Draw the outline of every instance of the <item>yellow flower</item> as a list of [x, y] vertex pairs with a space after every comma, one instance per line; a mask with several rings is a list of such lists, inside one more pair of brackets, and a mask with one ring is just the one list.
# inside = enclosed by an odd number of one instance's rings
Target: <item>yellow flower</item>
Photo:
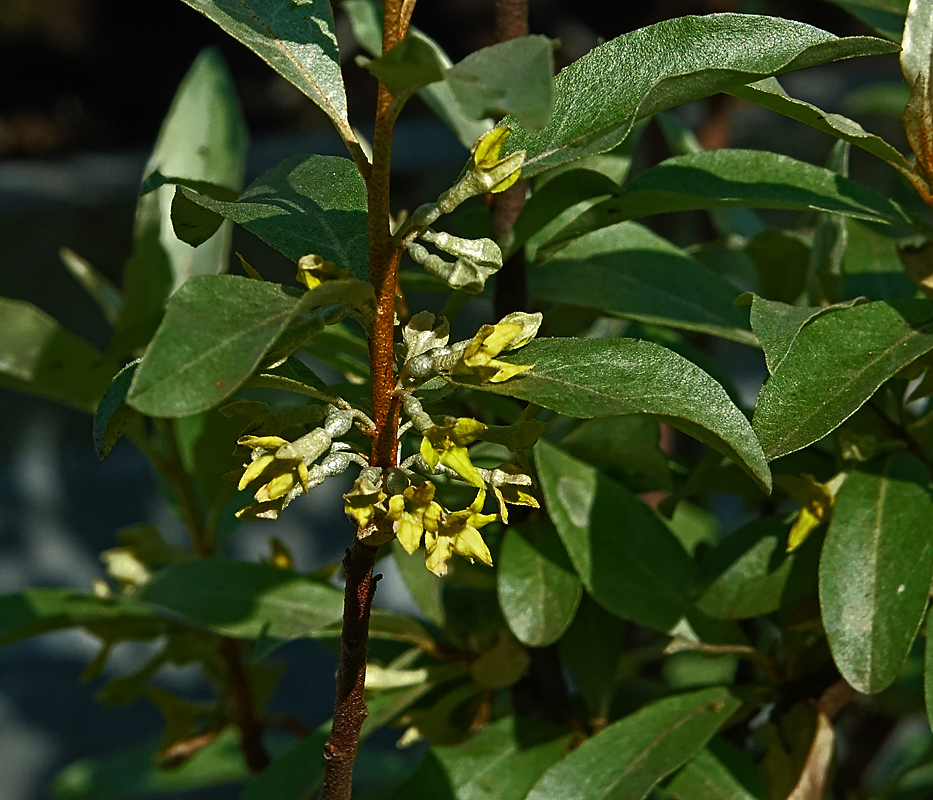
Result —
[[519, 179], [526, 152], [520, 151], [512, 154], [501, 160], [500, 155], [503, 146], [511, 134], [511, 129], [504, 125], [493, 129], [480, 137], [471, 148], [470, 166], [472, 171], [486, 181], [485, 190], [492, 193], [499, 193], [509, 188]]
[[486, 515], [481, 513], [485, 499], [485, 491], [481, 489], [474, 501], [466, 510], [455, 512], [446, 512], [441, 518], [436, 533], [425, 529], [426, 565], [430, 571], [442, 578], [447, 572], [447, 563], [454, 552], [472, 563], [477, 560], [492, 567], [492, 555], [478, 530], [498, 518], [496, 514]]
[[238, 511], [236, 517], [242, 519], [276, 519], [284, 508], [296, 497], [309, 489], [310, 479], [308, 468], [301, 458], [277, 458], [278, 450], [291, 444], [278, 436], [250, 436], [240, 437], [238, 444], [252, 449], [252, 459], [245, 469], [238, 482], [238, 490], [259, 482], [260, 486], [253, 496], [256, 502]]
[[517, 349], [527, 344], [534, 338], [541, 324], [542, 317], [540, 313], [530, 314], [516, 312], [508, 315], [495, 325], [483, 325], [467, 346], [459, 362], [454, 368], [455, 372], [477, 374], [482, 382], [500, 383], [532, 368], [534, 365], [509, 364], [495, 358], [504, 351]]
[[419, 485], [408, 486], [401, 494], [394, 495], [389, 498], [386, 517], [393, 521], [395, 534], [403, 548], [410, 554], [419, 548], [425, 530], [436, 534], [444, 509], [434, 500], [435, 486], [429, 480]]
[[524, 488], [532, 486], [532, 478], [524, 472], [522, 466], [515, 462], [509, 462], [487, 472], [486, 483], [492, 490], [499, 508], [500, 517], [504, 523], [508, 524], [508, 512], [506, 504], [527, 506], [533, 508], [541, 507], [536, 498]]
[[447, 467], [468, 483], [480, 489], [485, 485], [482, 478], [471, 461], [466, 446], [476, 440], [479, 433], [487, 428], [485, 424], [471, 418], [459, 418], [447, 417], [443, 425], [436, 425], [426, 430], [420, 448], [421, 456], [433, 470], [439, 463]]
[[359, 529], [364, 529], [372, 523], [377, 511], [385, 511], [384, 502], [387, 496], [382, 487], [382, 481], [381, 470], [377, 468], [369, 468], [362, 471], [349, 492], [344, 495], [345, 504], [344, 509], [346, 514], [355, 521]]
[[312, 254], [301, 257], [299, 261], [296, 279], [310, 290], [315, 288], [325, 282], [332, 280], [345, 280], [354, 277], [350, 271], [338, 268], [334, 262], [324, 260], [320, 255]]

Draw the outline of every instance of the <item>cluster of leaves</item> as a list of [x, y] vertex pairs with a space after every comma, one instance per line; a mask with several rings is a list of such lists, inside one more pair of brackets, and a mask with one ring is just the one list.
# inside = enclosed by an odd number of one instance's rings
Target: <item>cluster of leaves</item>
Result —
[[[394, 224], [394, 244], [410, 256], [397, 285], [435, 292], [452, 322], [466, 292], [490, 294], [491, 276], [518, 253], [527, 259], [534, 314], [520, 310], [450, 345], [448, 319], [401, 309], [393, 391], [401, 457], [393, 468], [370, 463], [373, 405], [367, 360], [376, 313], [369, 271], [366, 147], [350, 123], [328, 0], [184, 0], [254, 51], [326, 112], [352, 157], [290, 157], [242, 189], [246, 134], [229, 79], [216, 53], [202, 54], [180, 87], [144, 176], [132, 250], [119, 290], [73, 253], [65, 263], [98, 302], [115, 334], [102, 354], [31, 305], [0, 299], [0, 382], [91, 411], [101, 458], [125, 435], [149, 457], [191, 535], [191, 548], [172, 548], [151, 526], [132, 527], [104, 557], [109, 578], [87, 593], [41, 588], [0, 598], [0, 645], [65, 627], [84, 627], [103, 644], [87, 675], [99, 674], [117, 641], [158, 639], [162, 647], [139, 672], [114, 679], [99, 695], [108, 704], [147, 696], [166, 716], [158, 752], [127, 756], [143, 768], [115, 796], [246, 779], [243, 798], [304, 798], [321, 784], [325, 735], [264, 711], [281, 667], [267, 657], [283, 641], [307, 636], [333, 643], [340, 633], [343, 599], [330, 567], [302, 576], [275, 538], [267, 565], [224, 559], [224, 544], [238, 517], [276, 518], [314, 486], [356, 464], [362, 469], [345, 502], [358, 536], [395, 560], [422, 615], [373, 612], [365, 737], [386, 724], [402, 728], [400, 746], [427, 738], [432, 747], [391, 797], [601, 800], [605, 798], [821, 798], [831, 785], [834, 747], [850, 710], [893, 685], [916, 701], [911, 675], [922, 670], [933, 696], [933, 649], [916, 646], [933, 584], [933, 409], [933, 251], [931, 222], [933, 5], [927, 0], [838, 0], [886, 37], [838, 37], [795, 21], [736, 13], [671, 19], [605, 42], [554, 77], [551, 43], [534, 35], [487, 48], [453, 66], [434, 41], [414, 30], [383, 55], [381, 13], [369, 0], [343, 2], [370, 72], [392, 93], [391, 119], [418, 92], [473, 152], [451, 190]], [[849, 119], [788, 96], [774, 76], [831, 61], [898, 52], [908, 89], [904, 123], [912, 159]], [[762, 150], [706, 150], [665, 111], [723, 91], [838, 139], [825, 168]], [[861, 786], [882, 798], [928, 795], [933, 742], [927, 731], [917, 745], [875, 768]], [[261, 280], [262, 263], [227, 276], [233, 222], [299, 264], [295, 288]], [[476, 236], [474, 195], [506, 189], [520, 174], [528, 182], [528, 199], [514, 226], [498, 242]], [[731, 373], [700, 346], [714, 337], [763, 351], [767, 375], [752, 409], [744, 409]], [[705, 211], [720, 238], [684, 250], [636, 220], [681, 211]], [[149, 682], [167, 664], [198, 663], [218, 694], [216, 704], [191, 705]], [[629, 180], [632, 153], [653, 116], [676, 154]], [[892, 167], [887, 195], [847, 177], [852, 144]], [[61, 796], [101, 796], [83, 764], [58, 780]], [[276, 725], [301, 738], [268, 763], [262, 737]], [[672, 427], [710, 448], [697, 459], [669, 447]], [[745, 522], [727, 533], [712, 512], [716, 502]], [[432, 229], [442, 214], [466, 237]], [[784, 228], [753, 209], [783, 209]]]

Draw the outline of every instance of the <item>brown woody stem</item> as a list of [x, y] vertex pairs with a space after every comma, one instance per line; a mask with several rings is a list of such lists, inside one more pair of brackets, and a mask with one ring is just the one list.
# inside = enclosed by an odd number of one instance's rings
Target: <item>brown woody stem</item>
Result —
[[[370, 463], [378, 468], [397, 466], [399, 401], [394, 395], [396, 380], [394, 365], [394, 328], [398, 265], [401, 252], [393, 243], [390, 231], [390, 176], [393, 117], [391, 93], [380, 84], [377, 97], [372, 166], [365, 178], [367, 187], [370, 278], [375, 294], [375, 310], [369, 335], [369, 352], [374, 427]], [[370, 613], [378, 576], [373, 576], [376, 548], [357, 538], [343, 560], [346, 582], [340, 659], [338, 667], [335, 708], [330, 738], [324, 748], [325, 771], [323, 800], [350, 800], [352, 788], [352, 776], [361, 727], [368, 713], [364, 696]], [[390, 51], [405, 35], [415, 0], [386, 0], [384, 5], [383, 36], [383, 53]]]
[[254, 698], [248, 675], [242, 663], [240, 649], [236, 641], [227, 637], [221, 637], [219, 647], [220, 655], [228, 674], [229, 686], [234, 707], [234, 720], [240, 731], [241, 749], [248, 767], [253, 773], [262, 772], [270, 763], [270, 759], [263, 746], [262, 741], [264, 726], [256, 716]]

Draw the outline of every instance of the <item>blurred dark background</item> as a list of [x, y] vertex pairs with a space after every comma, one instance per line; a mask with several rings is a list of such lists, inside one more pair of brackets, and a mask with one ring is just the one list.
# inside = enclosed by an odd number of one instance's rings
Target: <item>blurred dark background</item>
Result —
[[[0, 105], [0, 295], [30, 301], [100, 348], [106, 344], [109, 330], [97, 310], [62, 267], [57, 251], [69, 246], [117, 283], [129, 252], [136, 194], [143, 166], [177, 86], [201, 48], [217, 45], [233, 75], [253, 138], [247, 180], [297, 152], [341, 153], [324, 114], [253, 55], [192, 9], [176, 0], [0, 0], [0, 72], [4, 77]], [[114, 545], [117, 530], [147, 520], [170, 532], [178, 527], [158, 497], [144, 460], [123, 442], [103, 465], [94, 457], [88, 417], [54, 404], [0, 389], [0, 594], [46, 584], [87, 589], [103, 572], [97, 553]], [[79, 675], [97, 647], [81, 632], [66, 632], [24, 642], [0, 651], [0, 799], [31, 800], [45, 796], [51, 776], [77, 758], [103, 756], [159, 735], [161, 720], [143, 700], [125, 708], [102, 708], [92, 698], [99, 683], [81, 684]], [[558, 67], [574, 60], [600, 42], [668, 17], [718, 11], [764, 13], [805, 21], [844, 36], [871, 32], [831, 3], [814, 0], [660, 0], [637, 3], [584, 0], [530, 0], [531, 30], [560, 40]], [[403, 114], [394, 153], [398, 209], [431, 199], [454, 179], [467, 153], [416, 100]], [[820, 163], [833, 143], [794, 124], [713, 99], [679, 112], [710, 146], [760, 146]], [[348, 532], [340, 510], [341, 486], [316, 490], [316, 503], [298, 503], [273, 531], [292, 547], [300, 569], [312, 569], [340, 556]], [[493, 0], [420, 0], [413, 22], [437, 40], [454, 61], [493, 41]], [[313, 642], [297, 642], [282, 651], [290, 664], [277, 699], [309, 726], [320, 724], [331, 713], [333, 660]], [[842, 98], [872, 82], [899, 79], [895, 57], [821, 67], [786, 81], [792, 93], [839, 112]], [[372, 78], [352, 63], [356, 51], [347, 20], [334, 3], [352, 119], [365, 133], [375, 94]], [[256, 558], [267, 552], [268, 527], [245, 528], [232, 545], [238, 557]], [[105, 675], [117, 674], [146, 660], [145, 646], [119, 646]], [[169, 688], [197, 696], [199, 684], [182, 669], [159, 678]], [[896, 121], [869, 114], [856, 119], [898, 143]], [[645, 164], [668, 156], [657, 135], [647, 140], [640, 157]], [[382, 603], [406, 604], [404, 590], [390, 581], [379, 586]], [[228, 787], [186, 795], [201, 798], [235, 797], [238, 789]], [[248, 255], [261, 246], [245, 233], [233, 246]]]

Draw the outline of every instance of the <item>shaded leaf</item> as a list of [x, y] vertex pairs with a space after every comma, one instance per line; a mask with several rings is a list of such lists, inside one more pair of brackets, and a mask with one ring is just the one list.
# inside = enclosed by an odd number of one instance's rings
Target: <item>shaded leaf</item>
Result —
[[103, 274], [94, 268], [87, 260], [68, 248], [62, 248], [59, 252], [59, 256], [67, 269], [85, 289], [101, 310], [105, 318], [111, 326], [115, 326], [121, 316], [124, 299], [121, 291]]
[[527, 150], [524, 175], [528, 177], [559, 164], [611, 149], [625, 138], [637, 120], [736, 85], [755, 81], [764, 77], [850, 57], [894, 52], [896, 44], [864, 37], [840, 38], [802, 23], [770, 17], [735, 14], [714, 14], [671, 19], [628, 33], [599, 46], [560, 72], [556, 80], [556, 102], [552, 120], [544, 130], [531, 134], [518, 125], [507, 145], [510, 151]]
[[800, 330], [784, 358], [762, 388], [756, 405], [753, 426], [769, 461], [791, 453], [819, 440], [836, 428], [866, 402], [883, 383], [917, 358], [933, 348], [933, 303], [921, 300], [896, 300], [869, 303], [838, 310], [815, 319]]
[[[535, 458], [547, 511], [558, 532], [573, 566], [590, 595], [605, 608], [617, 616], [664, 631], [671, 631], [689, 612], [690, 604], [688, 596], [692, 566], [689, 558], [675, 537], [651, 511], [620, 485], [606, 477], [593, 467], [570, 456], [542, 440], [535, 448]], [[620, 536], [619, 520], [625, 520], [625, 534]]]
[[777, 80], [772, 77], [765, 80], [730, 89], [729, 93], [796, 120], [816, 129], [861, 148], [900, 170], [910, 172], [911, 168], [910, 164], [896, 148], [878, 136], [865, 131], [858, 123], [841, 115], [825, 112], [815, 106], [787, 95]]
[[235, 202], [222, 201], [184, 187], [177, 190], [194, 203], [239, 224], [296, 262], [304, 255], [316, 254], [364, 280], [368, 278], [367, 189], [353, 161], [341, 157], [310, 155], [288, 158], [255, 180]]
[[48, 398], [72, 405], [86, 412], [92, 412], [120, 366], [118, 362], [101, 355], [86, 341], [62, 328], [56, 320], [29, 303], [0, 297], [0, 385], [26, 393]]
[[584, 743], [546, 772], [528, 796], [529, 800], [642, 800], [655, 784], [697, 753], [741, 704], [724, 688], [710, 688], [657, 701], [614, 723]]
[[511, 115], [527, 130], [540, 130], [550, 121], [554, 105], [554, 70], [553, 45], [546, 36], [532, 35], [512, 39], [477, 50], [449, 69], [445, 77], [452, 94], [467, 116], [474, 119], [495, 118]]
[[424, 38], [409, 34], [387, 53], [383, 54], [366, 64], [366, 69], [381, 83], [387, 87], [392, 95], [405, 97], [434, 82], [444, 79], [446, 69], [435, 50]]
[[[144, 170], [144, 185], [155, 176], [168, 175], [200, 184], [206, 183], [237, 194], [242, 187], [248, 139], [246, 126], [232, 80], [219, 53], [208, 48], [199, 55], [180, 85], [160, 130], [154, 149]], [[192, 276], [218, 273], [227, 270], [232, 230], [229, 224], [208, 243], [196, 249], [178, 238], [169, 224], [174, 188], [157, 182], [158, 188], [142, 195], [137, 202], [133, 239], [133, 251], [124, 271], [123, 286], [125, 297], [122, 313], [109, 349], [117, 355], [126, 355], [148, 343], [162, 316], [166, 298]]]
[[847, 298], [869, 297], [875, 300], [884, 300], [915, 297], [916, 288], [904, 271], [898, 252], [898, 241], [891, 228], [863, 223], [850, 218], [846, 220], [848, 240], [844, 261], [845, 282], [842, 295]]
[[562, 757], [570, 742], [570, 734], [539, 719], [506, 717], [475, 733], [463, 744], [455, 746], [435, 746], [428, 751], [415, 771], [391, 796], [395, 800], [404, 800], [415, 797], [437, 800], [523, 800], [540, 775]]
[[330, 585], [264, 564], [241, 562], [218, 558], [209, 558], [165, 569], [138, 591], [140, 598], [226, 636], [255, 639], [261, 635], [275, 639], [291, 639], [311, 636], [321, 632], [342, 619], [343, 593]]
[[770, 491], [770, 473], [750, 425], [719, 384], [694, 364], [665, 348], [646, 341], [627, 339], [585, 339], [555, 338], [536, 340], [503, 358], [506, 362], [535, 365], [520, 377], [502, 383], [471, 385], [475, 389], [516, 397], [566, 415], [584, 418], [636, 413], [649, 414], [683, 431], [734, 459], [765, 491]]
[[899, 453], [874, 466], [866, 466], [850, 474], [836, 496], [834, 514], [827, 533], [820, 562], [820, 600], [823, 622], [834, 660], [846, 681], [856, 690], [868, 694], [879, 692], [894, 682], [905, 661], [924, 614], [933, 580], [933, 540], [930, 522], [933, 512], [929, 472], [918, 460]]
[[809, 268], [810, 248], [800, 235], [790, 232], [768, 227], [751, 238], [745, 248], [745, 253], [752, 261], [758, 276], [761, 297], [791, 304], [803, 293]]
[[229, 725], [209, 744], [180, 766], [169, 769], [160, 768], [155, 763], [160, 744], [154, 740], [114, 755], [74, 762], [62, 770], [54, 777], [51, 789], [52, 796], [58, 800], [125, 800], [129, 798], [151, 797], [155, 793], [190, 791], [205, 787], [241, 782], [250, 775], [243, 758], [235, 729]]
[[748, 329], [746, 312], [733, 304], [740, 291], [679, 248], [636, 222], [624, 222], [581, 236], [529, 274], [529, 292], [534, 297], [552, 302], [578, 305], [634, 320], [711, 334], [754, 346], [758, 342]]
[[327, 114], [344, 140], [348, 142], [356, 142], [347, 117], [347, 106], [332, 12], [329, 0], [296, 0], [284, 5], [278, 0], [183, 0], [189, 5], [219, 25], [223, 30], [246, 46], [313, 101]]
[[904, 25], [904, 18], [908, 5], [909, 0], [827, 0], [841, 7], [866, 24], [874, 28], [880, 33], [895, 42], [901, 42]]
[[897, 203], [830, 170], [774, 153], [750, 150], [722, 149], [671, 158], [647, 170], [626, 185], [619, 196], [598, 203], [557, 233], [543, 248], [553, 253], [566, 243], [590, 231], [622, 221], [663, 213], [691, 210], [740, 207], [767, 208], [806, 211], [816, 210], [908, 228], [914, 223]]
[[106, 459], [112, 448], [138, 413], [125, 404], [125, 399], [140, 359], [135, 359], [117, 373], [101, 399], [96, 410], [93, 423], [93, 435], [96, 454], [102, 460]]
[[164, 632], [167, 624], [152, 608], [144, 603], [120, 597], [103, 598], [74, 590], [54, 588], [38, 588], [0, 597], [0, 647], [23, 639], [70, 627], [88, 627], [104, 635], [126, 634], [126, 638], [150, 638]]
[[933, 56], [933, 9], [929, 0], [910, 0], [906, 8], [906, 17], [900, 56], [900, 61], [902, 72], [908, 85], [912, 87], [916, 84], [918, 76], [925, 72], [928, 78], [932, 77], [929, 72], [931, 60]]
[[510, 628], [521, 643], [532, 647], [544, 647], [558, 640], [573, 620], [582, 592], [580, 581], [555, 530], [549, 522], [543, 520], [507, 528], [498, 559], [497, 582], [498, 597], [503, 614]]
[[[665, 789], [678, 800], [764, 800], [763, 785], [760, 792], [752, 793], [722, 759], [709, 748], [704, 748], [681, 769]], [[756, 776], [761, 784], [760, 774]], [[749, 764], [753, 770], [755, 765]]]

